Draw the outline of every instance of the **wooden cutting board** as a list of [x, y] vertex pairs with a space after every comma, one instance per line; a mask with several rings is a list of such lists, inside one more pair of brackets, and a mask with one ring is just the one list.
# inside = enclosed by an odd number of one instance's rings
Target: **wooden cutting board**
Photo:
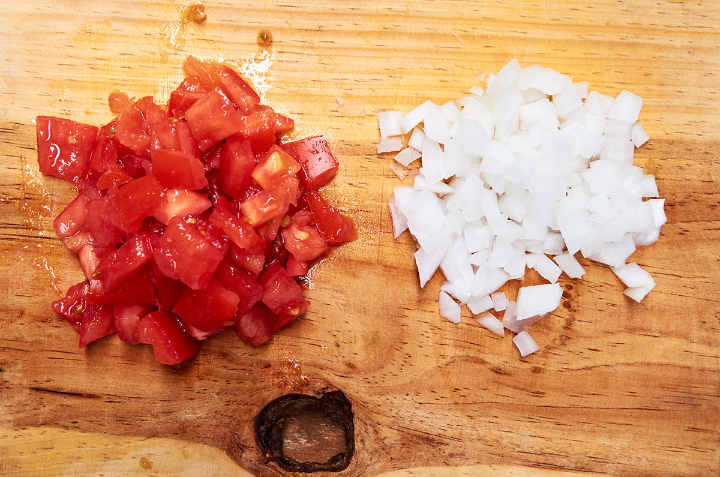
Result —
[[[339, 388], [351, 399], [356, 415], [357, 452], [345, 475], [375, 475], [412, 468], [392, 475], [554, 475], [559, 471], [629, 475], [717, 475], [720, 471], [720, 219], [718, 177], [720, 73], [720, 6], [717, 2], [609, 1], [580, 2], [400, 1], [208, 1], [205, 25], [180, 25], [181, 2], [35, 0], [3, 3], [0, 29], [0, 476], [181, 475], [276, 475], [282, 473], [262, 460], [251, 433], [252, 418], [266, 402], [284, 393]], [[42, 113], [95, 123], [108, 121], [107, 94], [117, 87], [133, 96], [153, 95], [164, 99], [181, 78], [181, 61], [189, 53], [229, 60], [249, 70], [268, 103], [296, 119], [298, 137], [318, 132], [328, 135], [342, 168], [326, 194], [351, 214], [361, 230], [359, 240], [334, 252], [311, 270], [307, 294], [312, 303], [309, 313], [260, 350], [246, 347], [230, 332], [208, 341], [195, 361], [178, 369], [156, 364], [149, 347], [129, 347], [114, 337], [78, 350], [76, 333], [52, 312], [48, 303], [81, 277], [77, 262], [52, 232], [51, 220], [74, 195], [70, 185], [38, 175], [33, 118]], [[630, 303], [610, 269], [582, 261], [588, 272], [582, 281], [560, 280], [566, 292], [563, 306], [532, 328], [541, 352], [520, 360], [509, 338], [495, 339], [467, 316], [456, 326], [438, 317], [436, 300], [441, 278], [436, 276], [422, 291], [417, 287], [410, 237], [393, 240], [386, 202], [398, 180], [390, 169], [390, 158], [375, 155], [376, 113], [384, 109], [407, 110], [429, 97], [440, 103], [458, 97], [512, 59], [554, 67], [608, 95], [627, 88], [646, 99], [640, 119], [653, 140], [636, 154], [637, 162], [656, 176], [669, 219], [657, 244], [637, 251], [632, 258], [652, 273], [658, 285], [642, 304]], [[255, 42], [260, 31], [272, 33], [272, 48], [262, 48]], [[530, 272], [525, 283], [539, 282]]]

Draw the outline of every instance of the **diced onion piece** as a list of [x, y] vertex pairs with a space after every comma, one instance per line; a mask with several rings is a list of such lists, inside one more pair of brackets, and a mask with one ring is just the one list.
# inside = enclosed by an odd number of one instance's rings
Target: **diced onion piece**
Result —
[[544, 254], [531, 254], [528, 260], [528, 266], [536, 270], [540, 275], [551, 283], [555, 283], [563, 271]]
[[391, 163], [390, 168], [397, 177], [402, 180], [406, 178], [408, 173], [406, 169], [400, 165], [395, 163]]
[[461, 310], [459, 305], [445, 292], [441, 291], [439, 295], [439, 308], [441, 316], [445, 318], [454, 323], [460, 323], [460, 318]]
[[488, 313], [476, 318], [476, 321], [482, 326], [498, 336], [503, 337], [504, 335], [504, 327], [502, 323], [496, 317], [489, 313]]
[[396, 111], [386, 111], [378, 113], [378, 121], [381, 137], [384, 138], [394, 136], [399, 136], [403, 134], [401, 123], [403, 116], [402, 112]]
[[521, 331], [513, 338], [513, 342], [517, 348], [521, 355], [521, 357], [525, 357], [536, 352], [540, 349], [535, 341], [527, 331]]
[[419, 158], [420, 158], [420, 153], [411, 147], [407, 147], [398, 153], [395, 157], [395, 161], [401, 164], [406, 167], [413, 162]]
[[544, 315], [553, 311], [559, 306], [562, 295], [562, 289], [558, 283], [552, 284], [522, 287], [519, 290], [517, 300], [517, 316], [518, 320], [524, 320], [531, 317]]
[[638, 303], [642, 301], [653, 288], [654, 288], [655, 284], [654, 279], [652, 285], [644, 287], [636, 287], [626, 288], [623, 293]]
[[471, 296], [467, 304], [471, 312], [476, 315], [491, 309], [495, 306], [490, 296], [486, 294], [486, 295], [475, 296]]
[[642, 125], [637, 121], [633, 126], [631, 132], [631, 139], [636, 148], [638, 148], [645, 144], [650, 138], [646, 131], [644, 129]]
[[498, 312], [506, 309], [508, 302], [507, 298], [504, 292], [499, 292], [491, 295], [492, 300], [493, 304], [494, 310]]
[[407, 218], [399, 211], [396, 205], [394, 195], [388, 203], [391, 215], [394, 233], [394, 237], [397, 238], [408, 228]]
[[415, 128], [412, 133], [408, 142], [408, 146], [422, 153], [423, 143], [424, 143], [425, 135], [421, 129]]
[[377, 153], [380, 154], [399, 151], [404, 148], [403, 147], [402, 137], [387, 137], [381, 139], [377, 146]]
[[639, 114], [642, 107], [642, 98], [624, 89], [616, 98], [613, 106], [608, 113], [609, 118], [635, 123], [638, 119]]
[[568, 277], [573, 279], [580, 278], [585, 274], [585, 270], [582, 266], [577, 260], [574, 256], [568, 253], [563, 253], [565, 254], [558, 255], [554, 257], [555, 262], [559, 265], [562, 270]]
[[414, 109], [414, 110], [404, 116], [401, 121], [401, 127], [403, 133], [407, 133], [418, 125], [419, 123], [424, 121], [427, 110], [435, 106], [433, 102], [428, 100]]
[[612, 269], [615, 274], [626, 286], [631, 288], [640, 287], [647, 287], [655, 284], [650, 274], [639, 266], [638, 264], [633, 262], [633, 263], [626, 264], [619, 267], [615, 267]]

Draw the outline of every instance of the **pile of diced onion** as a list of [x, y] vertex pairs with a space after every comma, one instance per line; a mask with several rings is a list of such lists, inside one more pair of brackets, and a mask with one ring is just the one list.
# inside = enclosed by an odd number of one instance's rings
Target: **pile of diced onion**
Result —
[[[650, 139], [638, 121], [643, 99], [625, 90], [614, 98], [588, 90], [588, 82], [573, 83], [570, 77], [541, 66], [522, 67], [513, 59], [496, 75], [490, 75], [486, 90], [473, 86], [469, 95], [439, 106], [428, 100], [407, 114], [392, 110], [379, 113], [380, 140], [377, 153], [396, 153], [392, 167], [401, 178], [414, 171], [407, 167], [419, 159], [421, 164], [412, 186], [397, 186], [389, 203], [396, 238], [408, 229], [419, 245], [414, 255], [422, 288], [439, 268], [446, 279], [439, 294], [440, 315], [455, 323], [460, 322], [461, 304], [466, 304], [480, 325], [503, 337], [505, 328], [516, 334], [513, 341], [523, 357], [540, 349], [527, 330], [530, 325], [559, 306], [563, 291], [557, 280], [563, 272], [573, 280], [586, 273], [575, 254], [609, 266], [626, 286], [624, 294], [639, 303], [656, 284], [649, 274], [635, 263], [626, 263], [637, 246], [654, 244], [666, 219], [654, 177], [633, 164], [634, 151]], [[521, 287], [515, 302], [497, 290], [509, 280], [523, 278], [527, 266], [537, 271], [549, 284]], [[489, 311], [502, 312], [502, 322]]]

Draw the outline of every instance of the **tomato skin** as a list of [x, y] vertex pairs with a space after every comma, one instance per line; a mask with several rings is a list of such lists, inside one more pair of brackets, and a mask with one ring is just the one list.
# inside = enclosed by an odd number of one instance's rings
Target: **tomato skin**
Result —
[[280, 329], [296, 318], [304, 313], [307, 309], [307, 301], [304, 299], [302, 289], [296, 281], [286, 273], [285, 269], [281, 265], [277, 264], [269, 267], [261, 274], [260, 281], [263, 286], [263, 296], [262, 301], [272, 312], [278, 316], [274, 325], [274, 330]]
[[260, 103], [260, 98], [253, 88], [232, 69], [224, 65], [217, 65], [211, 73], [215, 82], [237, 106], [242, 111], [248, 111], [252, 109]]
[[147, 305], [129, 304], [121, 304], [113, 306], [114, 325], [117, 331], [117, 335], [121, 340], [130, 344], [139, 344], [139, 330], [140, 320], [147, 314], [152, 311], [152, 307]]
[[119, 248], [106, 257], [100, 264], [97, 269], [95, 275], [101, 287], [102, 295], [111, 291], [135, 273], [152, 259], [152, 252], [149, 235], [145, 234], [137, 234], [131, 238]]
[[220, 327], [230, 319], [237, 311], [239, 300], [238, 295], [224, 287], [218, 280], [211, 279], [204, 290], [187, 290], [173, 308], [173, 312], [179, 316], [184, 323], [205, 332], [211, 331]]
[[186, 111], [185, 115], [189, 128], [201, 151], [204, 151], [226, 138], [242, 131], [241, 114], [219, 87], [215, 89], [196, 102]]
[[245, 270], [251, 273], [251, 276], [258, 277], [262, 271], [264, 267], [266, 259], [265, 244], [263, 246], [248, 250], [239, 249], [236, 245], [231, 246], [231, 258], [241, 267]]
[[252, 172], [257, 164], [257, 160], [249, 142], [241, 136], [235, 136], [229, 137], [223, 146], [220, 157], [220, 184], [224, 193], [234, 199], [238, 199], [247, 188], [249, 186]]
[[273, 329], [276, 318], [263, 304], [258, 304], [249, 311], [237, 316], [235, 322], [235, 330], [238, 336], [247, 344], [257, 347], [270, 341], [273, 336]]
[[235, 207], [224, 197], [220, 197], [212, 213], [208, 219], [209, 223], [222, 230], [235, 245], [241, 249], [248, 249], [262, 245], [263, 241], [253, 228], [240, 216]]
[[252, 172], [252, 178], [266, 190], [271, 190], [276, 182], [286, 176], [294, 175], [301, 170], [300, 166], [294, 158], [277, 145], [272, 145], [264, 155], [262, 159]]
[[329, 183], [335, 176], [340, 166], [331, 151], [325, 136], [315, 136], [284, 144], [281, 146], [298, 161], [302, 167], [304, 181], [310, 189], [317, 189]]
[[215, 278], [226, 288], [236, 294], [239, 298], [237, 313], [243, 313], [249, 311], [254, 305], [260, 301], [263, 295], [263, 287], [250, 273], [243, 269], [233, 261], [226, 258], [219, 266], [215, 274]]
[[324, 254], [328, 249], [327, 243], [318, 231], [314, 226], [300, 226], [294, 223], [282, 230], [282, 236], [285, 248], [294, 256], [296, 260], [305, 262], [313, 260]]
[[152, 215], [160, 222], [167, 225], [172, 218], [177, 217], [183, 217], [187, 215], [192, 215], [197, 216], [209, 209], [212, 205], [208, 197], [200, 192], [192, 191], [185, 189], [169, 189], [164, 193], [155, 210]]
[[80, 194], [57, 216], [53, 222], [53, 227], [57, 235], [62, 238], [67, 238], [79, 232], [85, 222], [87, 215], [87, 206], [90, 201], [90, 197], [84, 194]]
[[77, 184], [85, 177], [98, 133], [98, 128], [66, 119], [46, 116], [37, 116], [36, 121], [37, 147], [39, 168], [43, 174], [57, 177]]
[[205, 188], [208, 184], [205, 174], [203, 163], [197, 158], [178, 151], [163, 149], [158, 149], [152, 153], [152, 165], [153, 174], [164, 187], [171, 188], [183, 188], [194, 190]]
[[208, 230], [207, 224], [202, 224], [199, 219], [189, 219], [174, 217], [168, 224], [165, 231], [159, 239], [153, 243], [153, 258], [160, 271], [169, 278], [179, 280], [194, 290], [202, 289], [207, 286], [219, 264], [227, 253], [228, 245], [212, 230]]
[[318, 230], [327, 243], [333, 245], [338, 245], [352, 241], [358, 237], [352, 220], [341, 214], [324, 200], [317, 191], [307, 191], [304, 196], [305, 199], [313, 216], [314, 222]]
[[152, 344], [156, 361], [168, 365], [176, 365], [193, 357], [199, 352], [199, 345], [196, 340], [189, 336], [176, 317], [163, 311], [155, 311], [143, 317], [140, 321], [138, 329], [138, 338], [141, 343]]

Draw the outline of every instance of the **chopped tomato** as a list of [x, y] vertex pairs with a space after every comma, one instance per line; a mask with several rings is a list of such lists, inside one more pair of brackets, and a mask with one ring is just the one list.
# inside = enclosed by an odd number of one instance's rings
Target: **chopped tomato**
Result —
[[266, 343], [272, 339], [274, 324], [277, 318], [263, 304], [258, 304], [249, 311], [238, 316], [235, 321], [235, 330], [238, 336], [246, 343], [252, 346], [259, 346]]
[[207, 89], [212, 89], [216, 85], [211, 73], [212, 67], [210, 62], [205, 62], [193, 56], [188, 56], [183, 63], [183, 70], [186, 76], [196, 78], [200, 87]]
[[281, 137], [289, 132], [294, 129], [294, 121], [293, 119], [278, 113], [276, 113], [276, 119], [275, 126], [276, 136]]
[[81, 248], [78, 253], [78, 258], [85, 276], [87, 279], [91, 279], [95, 274], [96, 270], [100, 263], [100, 260], [94, 249], [92, 245], [86, 245]]
[[303, 296], [302, 289], [296, 281], [286, 273], [285, 269], [280, 265], [273, 265], [265, 270], [261, 276], [260, 281], [263, 286], [263, 295], [262, 302], [274, 313], [278, 316], [274, 328], [276, 330], [281, 328], [305, 312], [308, 305]]
[[132, 177], [121, 170], [108, 170], [99, 177], [97, 181], [96, 186], [99, 191], [102, 191], [123, 185], [129, 182], [133, 179]]
[[309, 268], [309, 263], [305, 261], [298, 261], [294, 256], [290, 255], [287, 260], [286, 265], [286, 271], [288, 275], [294, 277], [298, 276], [302, 276], [306, 274]]
[[243, 269], [233, 261], [226, 258], [219, 266], [214, 276], [224, 287], [233, 292], [239, 297], [238, 308], [238, 313], [242, 313], [251, 309], [254, 305], [260, 301], [263, 295], [263, 287], [250, 273]]
[[204, 165], [205, 171], [208, 172], [214, 171], [220, 169], [221, 165], [221, 156], [224, 144], [225, 143], [219, 143], [202, 153], [202, 158]]
[[181, 282], [170, 278], [165, 275], [153, 261], [152, 263], [153, 280], [156, 292], [156, 299], [158, 307], [162, 310], [169, 311], [177, 302], [188, 288], [188, 287]]
[[263, 244], [263, 242], [251, 225], [246, 222], [240, 215], [236, 207], [233, 207], [227, 199], [221, 197], [209, 218], [209, 223], [222, 230], [227, 236], [238, 248], [245, 249], [249, 249]]
[[101, 257], [104, 256], [116, 246], [123, 236], [123, 232], [117, 227], [114, 224], [113, 214], [114, 210], [111, 205], [111, 201], [109, 197], [102, 197], [90, 201], [87, 206], [87, 213], [83, 227], [90, 237], [90, 242], [96, 254]]
[[116, 140], [111, 138], [100, 137], [97, 141], [90, 160], [88, 172], [88, 177], [93, 178], [100, 177], [108, 171], [124, 172], [122, 166], [118, 160], [118, 153]]
[[76, 233], [71, 236], [64, 238], [63, 241], [67, 248], [74, 253], [78, 253], [84, 246], [88, 246], [91, 244], [91, 240], [90, 236], [87, 232], [81, 231]]
[[252, 178], [266, 190], [270, 190], [277, 181], [287, 176], [296, 174], [300, 170], [300, 166], [294, 158], [277, 145], [273, 145], [265, 154], [262, 160], [255, 168], [252, 173]]
[[276, 141], [276, 115], [272, 109], [266, 106], [260, 105], [247, 114], [242, 116], [239, 120], [240, 128], [239, 132], [242, 136], [250, 141], [253, 152], [259, 154], [268, 150]]
[[181, 120], [174, 123], [175, 133], [177, 138], [178, 150], [187, 155], [194, 157], [200, 157], [200, 151], [185, 120]]
[[224, 65], [218, 65], [213, 71], [212, 75], [215, 81], [235, 104], [242, 111], [248, 111], [252, 109], [260, 103], [260, 98], [250, 85], [244, 80], [233, 70]]
[[226, 323], [237, 311], [239, 300], [238, 295], [224, 287], [221, 283], [212, 278], [204, 290], [187, 290], [173, 308], [173, 312], [179, 316], [184, 323], [203, 331], [212, 331]]
[[86, 174], [99, 128], [66, 119], [39, 115], [36, 119], [37, 145], [39, 168], [43, 174], [57, 177], [77, 184]]
[[231, 256], [234, 261], [244, 269], [251, 273], [255, 277], [259, 276], [263, 269], [265, 264], [266, 258], [265, 246], [250, 250], [246, 250], [240, 249], [234, 245], [231, 248]]
[[151, 265], [148, 264], [113, 288], [107, 291], [100, 280], [90, 280], [90, 290], [87, 296], [88, 303], [99, 304], [131, 304], [152, 305], [156, 304], [155, 289]]
[[136, 231], [140, 228], [142, 220], [146, 217], [151, 216], [157, 208], [160, 202], [163, 189], [161, 185], [153, 175], [146, 175], [121, 186], [110, 200], [108, 213], [111, 213], [117, 227], [127, 233]]
[[108, 101], [109, 108], [113, 114], [119, 114], [127, 108], [130, 104], [130, 100], [127, 94], [122, 92], [114, 91], [109, 94]]
[[260, 191], [240, 205], [241, 210], [250, 224], [254, 226], [262, 224], [277, 217], [283, 216], [287, 210], [289, 205], [288, 202], [267, 191]]
[[92, 342], [109, 335], [115, 332], [112, 306], [89, 304], [86, 299], [89, 288], [87, 282], [82, 282], [70, 288], [64, 298], [53, 302], [52, 306], [55, 312], [75, 327], [79, 334], [79, 346], [83, 347]]
[[327, 242], [332, 245], [338, 245], [352, 241], [358, 237], [352, 220], [341, 214], [324, 200], [317, 191], [309, 191], [305, 193], [304, 197], [313, 216], [314, 221], [320, 233]]
[[192, 190], [205, 188], [208, 184], [204, 171], [203, 163], [197, 158], [178, 151], [163, 149], [158, 149], [152, 153], [152, 160], [153, 174], [163, 186], [170, 188], [184, 188]]
[[186, 331], [176, 317], [163, 311], [155, 311], [143, 317], [140, 321], [138, 329], [138, 338], [141, 343], [152, 344], [156, 360], [163, 364], [170, 365], [178, 364], [195, 356], [199, 350], [199, 345]]
[[257, 227], [257, 233], [260, 238], [265, 242], [270, 242], [274, 240], [278, 233], [281, 224], [283, 220], [283, 217], [279, 216], [272, 219]]
[[170, 278], [180, 280], [194, 290], [205, 288], [212, 277], [217, 267], [227, 252], [228, 246], [219, 233], [212, 230], [198, 219], [192, 218], [187, 219], [176, 217], [169, 222], [165, 231], [160, 239], [153, 246], [153, 258], [160, 271]]
[[144, 156], [148, 156], [152, 138], [146, 128], [145, 119], [142, 112], [137, 103], [127, 107], [119, 116], [115, 136], [120, 144], [137, 155]]
[[266, 251], [265, 269], [269, 268], [276, 264], [284, 267], [286, 263], [289, 256], [289, 252], [284, 247], [280, 236], [279, 236], [269, 244]]
[[189, 128], [201, 151], [204, 151], [226, 138], [242, 131], [244, 126], [241, 114], [224, 93], [220, 89], [216, 88], [196, 102], [187, 110], [185, 115]]
[[84, 194], [80, 194], [57, 216], [53, 222], [53, 228], [59, 237], [64, 238], [74, 235], [80, 230], [84, 223], [87, 215], [87, 206], [91, 198]]
[[322, 255], [327, 251], [328, 247], [326, 242], [314, 226], [300, 226], [296, 224], [292, 224], [281, 231], [285, 248], [299, 261], [310, 261]]
[[233, 136], [228, 138], [221, 151], [220, 162], [220, 182], [223, 192], [234, 199], [238, 199], [244, 190], [245, 191], [250, 183], [251, 175], [257, 163], [257, 159], [253, 153], [250, 142], [239, 136]]
[[120, 304], [113, 307], [114, 323], [119, 338], [123, 341], [132, 344], [137, 344], [140, 342], [139, 335], [139, 330], [140, 320], [152, 310], [152, 306], [132, 304]]
[[337, 173], [338, 167], [338, 163], [331, 151], [325, 137], [321, 136], [315, 136], [284, 144], [281, 146], [296, 159], [302, 167], [305, 182], [310, 189], [317, 189], [325, 185], [331, 181]]
[[300, 226], [304, 226], [313, 224], [313, 217], [311, 212], [307, 209], [301, 209], [294, 213], [291, 219], [291, 222]]
[[165, 149], [178, 149], [178, 142], [175, 132], [175, 128], [168, 117], [166, 112], [153, 102], [153, 98], [149, 96], [138, 100], [137, 105], [144, 117], [146, 130], [150, 136], [150, 150]]
[[167, 225], [170, 220], [175, 217], [183, 217], [187, 215], [192, 215], [197, 216], [211, 207], [211, 203], [207, 196], [199, 192], [192, 191], [185, 189], [170, 189], [165, 192], [153, 214], [157, 220]]
[[178, 118], [183, 117], [188, 109], [197, 101], [205, 96], [212, 88], [202, 84], [197, 76], [187, 76], [181, 83], [171, 94], [168, 105], [168, 111], [171, 116]]
[[101, 289], [103, 294], [110, 292], [146, 264], [152, 259], [152, 250], [150, 245], [149, 236], [145, 234], [139, 234], [134, 236], [119, 248], [106, 257], [100, 264], [97, 269], [95, 275], [101, 285]]

